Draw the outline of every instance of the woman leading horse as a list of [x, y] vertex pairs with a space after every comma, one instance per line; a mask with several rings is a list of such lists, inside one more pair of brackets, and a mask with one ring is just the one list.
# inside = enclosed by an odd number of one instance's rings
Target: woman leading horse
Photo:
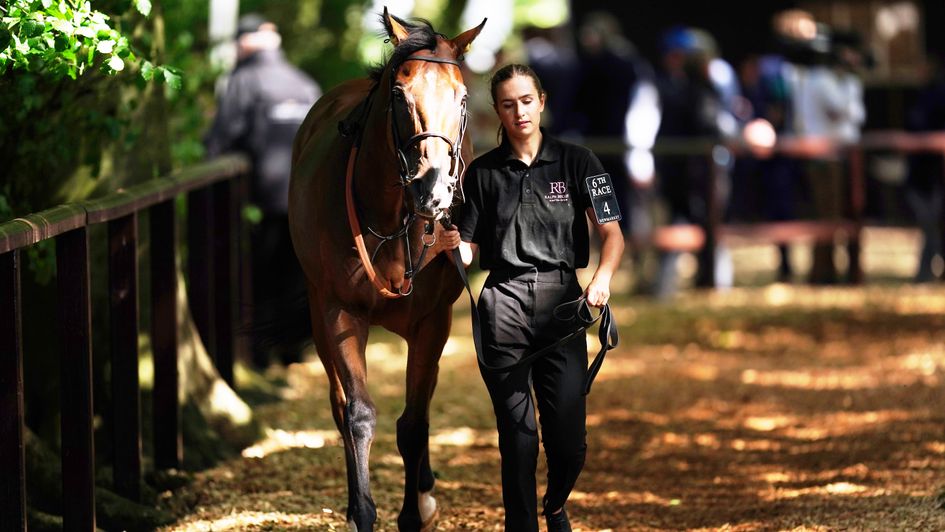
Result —
[[400, 530], [424, 530], [433, 527], [437, 507], [432, 495], [434, 480], [428, 454], [428, 410], [437, 379], [438, 361], [449, 334], [452, 305], [464, 284], [436, 241], [444, 229], [436, 222], [448, 214], [470, 153], [463, 149], [466, 118], [466, 91], [458, 61], [486, 22], [449, 40], [425, 23], [407, 23], [385, 12], [381, 16], [394, 49], [391, 59], [368, 79], [345, 82], [324, 95], [310, 111], [295, 139], [289, 202], [290, 230], [294, 247], [306, 276], [314, 343], [328, 376], [333, 416], [344, 442], [349, 494], [347, 517], [349, 527], [362, 532], [372, 530], [377, 515], [369, 486], [368, 457], [375, 430], [376, 409], [367, 391], [365, 354], [369, 325], [380, 325], [407, 339], [406, 406], [397, 423], [397, 444], [405, 465], [404, 502], [397, 521]]

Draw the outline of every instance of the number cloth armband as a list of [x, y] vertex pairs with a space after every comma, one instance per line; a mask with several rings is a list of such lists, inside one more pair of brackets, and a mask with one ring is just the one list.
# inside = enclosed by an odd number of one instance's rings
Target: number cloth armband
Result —
[[605, 173], [586, 178], [587, 189], [590, 197], [598, 224], [603, 224], [608, 222], [621, 220], [622, 216], [619, 209], [610, 176], [609, 174]]

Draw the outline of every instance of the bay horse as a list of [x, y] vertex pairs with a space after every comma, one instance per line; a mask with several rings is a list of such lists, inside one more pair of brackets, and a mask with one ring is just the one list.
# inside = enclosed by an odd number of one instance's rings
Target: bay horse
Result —
[[345, 82], [319, 98], [302, 124], [294, 142], [289, 197], [290, 232], [295, 250], [306, 277], [313, 340], [329, 381], [332, 413], [344, 443], [348, 486], [347, 522], [350, 529], [362, 532], [373, 530], [377, 512], [369, 487], [369, 452], [375, 433], [376, 409], [368, 392], [365, 354], [369, 325], [380, 325], [406, 339], [408, 347], [405, 408], [397, 423], [397, 445], [405, 467], [403, 504], [397, 519], [399, 530], [431, 530], [435, 525], [434, 479], [428, 454], [429, 407], [437, 380], [439, 359], [450, 332], [452, 305], [464, 287], [457, 271], [444, 252], [436, 254], [435, 239], [443, 230], [441, 222], [459, 192], [466, 160], [471, 160], [470, 143], [464, 136], [466, 120], [466, 90], [459, 65], [461, 56], [486, 22], [451, 39], [435, 32], [427, 22], [407, 22], [389, 14], [386, 7], [381, 17], [394, 50], [387, 64], [374, 70], [370, 78]]

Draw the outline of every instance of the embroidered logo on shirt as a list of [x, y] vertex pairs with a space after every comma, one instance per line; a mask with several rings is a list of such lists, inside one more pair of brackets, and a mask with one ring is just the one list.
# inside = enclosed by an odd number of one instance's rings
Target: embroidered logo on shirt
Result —
[[570, 202], [570, 196], [568, 192], [567, 183], [563, 181], [549, 182], [550, 192], [543, 197], [548, 203], [566, 202]]

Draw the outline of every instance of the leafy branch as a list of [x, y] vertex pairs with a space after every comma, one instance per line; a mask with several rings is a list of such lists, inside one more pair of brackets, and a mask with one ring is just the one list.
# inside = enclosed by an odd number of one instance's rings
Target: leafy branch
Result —
[[[123, 71], [127, 64], [137, 60], [127, 36], [103, 12], [93, 9], [90, 1], [66, 0], [7, 0], [0, 8], [0, 75], [10, 68], [59, 78], [66, 77], [75, 79], [96, 66], [108, 75]], [[141, 75], [145, 80], [158, 79], [177, 89], [180, 85], [180, 72], [172, 67], [154, 65], [144, 60], [141, 67]], [[151, 0], [133, 0], [135, 10], [147, 17], [151, 10]]]

